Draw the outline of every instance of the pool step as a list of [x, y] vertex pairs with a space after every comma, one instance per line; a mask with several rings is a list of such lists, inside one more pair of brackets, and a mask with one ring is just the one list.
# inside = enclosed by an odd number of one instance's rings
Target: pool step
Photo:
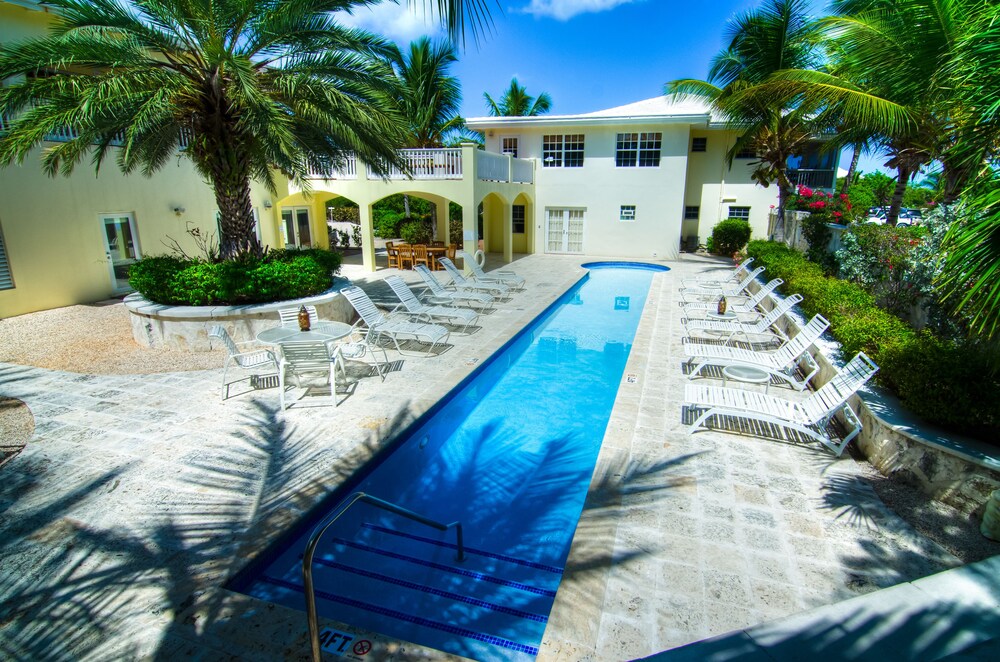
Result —
[[[537, 653], [536, 644], [543, 633], [561, 575], [558, 569], [524, 559], [473, 548], [466, 550], [466, 562], [455, 561], [454, 537], [441, 539], [367, 524], [356, 530], [352, 540], [331, 535], [325, 539], [314, 561], [313, 574], [320, 614], [419, 643], [439, 639], [430, 645], [480, 659], [525, 659]], [[303, 591], [300, 568], [289, 563], [279, 575], [273, 565], [269, 574], [260, 578], [263, 597], [301, 608]], [[456, 635], [467, 641], [457, 643]]]

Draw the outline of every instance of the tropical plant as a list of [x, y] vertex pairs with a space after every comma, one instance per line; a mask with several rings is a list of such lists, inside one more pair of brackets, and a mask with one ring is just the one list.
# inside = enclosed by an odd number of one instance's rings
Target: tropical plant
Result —
[[732, 256], [745, 247], [751, 236], [751, 229], [747, 220], [738, 218], [726, 218], [713, 227], [711, 238], [713, 251], [721, 255]]
[[726, 118], [729, 125], [742, 133], [727, 155], [730, 164], [737, 153], [750, 148], [759, 156], [752, 178], [765, 188], [775, 182], [778, 188], [778, 224], [782, 224], [787, 197], [794, 188], [787, 171], [788, 158], [802, 152], [816, 131], [814, 108], [803, 104], [795, 95], [763, 93], [761, 87], [775, 72], [787, 69], [809, 69], [819, 64], [819, 53], [811, 37], [812, 29], [807, 17], [805, 0], [766, 0], [760, 8], [748, 11], [732, 20], [727, 30], [728, 47], [713, 58], [707, 81], [688, 79], [675, 80], [666, 84], [665, 93], [679, 97], [694, 96], [706, 99], [717, 113]]
[[[378, 172], [398, 160], [395, 150], [404, 140], [402, 121], [390, 100], [397, 86], [387, 61], [392, 49], [382, 38], [338, 24], [334, 13], [365, 3], [349, 0], [220, 0], [210, 3], [167, 0], [136, 2], [125, 6], [115, 0], [51, 0], [57, 11], [50, 35], [9, 45], [0, 56], [0, 78], [24, 77], [0, 92], [0, 114], [16, 117], [0, 143], [0, 164], [19, 163], [51, 133], [71, 128], [73, 138], [45, 149], [42, 164], [48, 174], [68, 173], [89, 153], [97, 169], [111, 157], [125, 174], [139, 171], [148, 176], [171, 161], [179, 149], [213, 188], [220, 215], [220, 252], [223, 259], [262, 253], [254, 229], [250, 192], [252, 178], [274, 189], [275, 167], [300, 185], [313, 167], [335, 168], [352, 150]], [[31, 75], [38, 71], [55, 72], [48, 76]]]
[[451, 135], [460, 132], [464, 127], [464, 120], [459, 114], [461, 99], [461, 85], [457, 78], [448, 75], [448, 68], [458, 60], [454, 46], [445, 40], [434, 44], [427, 36], [411, 43], [406, 57], [397, 50], [393, 55], [394, 67], [400, 82], [400, 104], [409, 129], [407, 146], [420, 148], [441, 147]]
[[512, 78], [509, 88], [504, 91], [498, 103], [489, 93], [484, 93], [484, 98], [486, 102], [488, 111], [490, 116], [537, 116], [546, 113], [551, 109], [552, 101], [550, 95], [544, 92], [535, 97], [527, 94], [526, 88], [520, 85], [516, 78]]

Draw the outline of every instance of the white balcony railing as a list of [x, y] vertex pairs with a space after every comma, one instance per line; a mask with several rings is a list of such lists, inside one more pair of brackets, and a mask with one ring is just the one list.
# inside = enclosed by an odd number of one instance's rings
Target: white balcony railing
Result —
[[[461, 179], [463, 175], [461, 148], [443, 148], [439, 149], [406, 149], [398, 151], [405, 164], [406, 171], [394, 167], [390, 168], [388, 179], [406, 179], [410, 178], [423, 180], [444, 179]], [[368, 179], [379, 179], [378, 175], [369, 172]]]
[[534, 171], [533, 162], [529, 160], [514, 158], [512, 161], [512, 172], [511, 181], [515, 183], [522, 183], [529, 184], [533, 183], [533, 175]]
[[354, 154], [350, 152], [346, 157], [343, 163], [338, 167], [325, 167], [320, 164], [310, 163], [309, 172], [309, 177], [331, 180], [352, 180], [357, 179], [357, 162]]
[[[45, 135], [45, 140], [49, 142], [68, 142], [77, 138], [79, 134], [75, 128], [71, 127], [61, 127]], [[180, 148], [186, 148], [190, 142], [190, 130], [182, 128], [179, 143]], [[0, 115], [0, 132], [10, 129], [12, 125], [12, 118], [5, 115]], [[113, 146], [121, 146], [124, 142], [124, 133], [119, 131], [109, 143]]]
[[800, 169], [788, 172], [789, 178], [793, 185], [798, 186], [805, 186], [810, 188], [833, 189], [835, 185], [835, 170], [823, 169]]
[[476, 150], [476, 167], [478, 179], [485, 181], [491, 181], [504, 182], [508, 181], [509, 173], [508, 156], [480, 150]]

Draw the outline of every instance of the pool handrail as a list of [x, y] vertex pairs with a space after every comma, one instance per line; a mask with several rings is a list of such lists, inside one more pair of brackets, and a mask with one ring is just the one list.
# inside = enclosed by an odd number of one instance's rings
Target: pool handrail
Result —
[[319, 522], [313, 530], [303, 555], [302, 568], [303, 580], [307, 611], [307, 616], [312, 658], [316, 662], [321, 662], [321, 655], [314, 587], [312, 575], [312, 564], [315, 551], [321, 537], [347, 510], [360, 501], [412, 520], [424, 525], [443, 531], [454, 527], [456, 531], [457, 550], [456, 561], [465, 561], [462, 525], [459, 521], [445, 524], [430, 519], [394, 504], [362, 492], [356, 492], [345, 499], [323, 520]]

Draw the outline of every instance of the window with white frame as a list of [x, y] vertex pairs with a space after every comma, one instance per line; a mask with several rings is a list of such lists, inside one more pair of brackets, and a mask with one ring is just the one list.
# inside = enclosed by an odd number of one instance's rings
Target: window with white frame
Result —
[[622, 222], [634, 222], [636, 218], [636, 205], [621, 205], [620, 209], [620, 213], [619, 220]]
[[14, 289], [14, 284], [5, 246], [3, 238], [2, 228], [0, 228], [0, 290], [9, 289]]
[[502, 136], [500, 140], [501, 153], [518, 159], [518, 136]]
[[730, 206], [728, 210], [728, 218], [737, 218], [744, 219], [748, 220], [750, 216], [750, 206]]
[[685, 206], [684, 217], [685, 220], [699, 220], [700, 207], [698, 206]]
[[692, 139], [691, 152], [707, 152], [707, 137], [693, 137]]
[[542, 159], [543, 167], [582, 167], [584, 162], [584, 134], [570, 134], [566, 135], [543, 135], [543, 148]]
[[660, 155], [662, 143], [662, 132], [644, 132], [642, 133], [618, 133], [616, 139], [616, 167], [659, 167]]
[[512, 234], [525, 234], [525, 205], [512, 205]]

